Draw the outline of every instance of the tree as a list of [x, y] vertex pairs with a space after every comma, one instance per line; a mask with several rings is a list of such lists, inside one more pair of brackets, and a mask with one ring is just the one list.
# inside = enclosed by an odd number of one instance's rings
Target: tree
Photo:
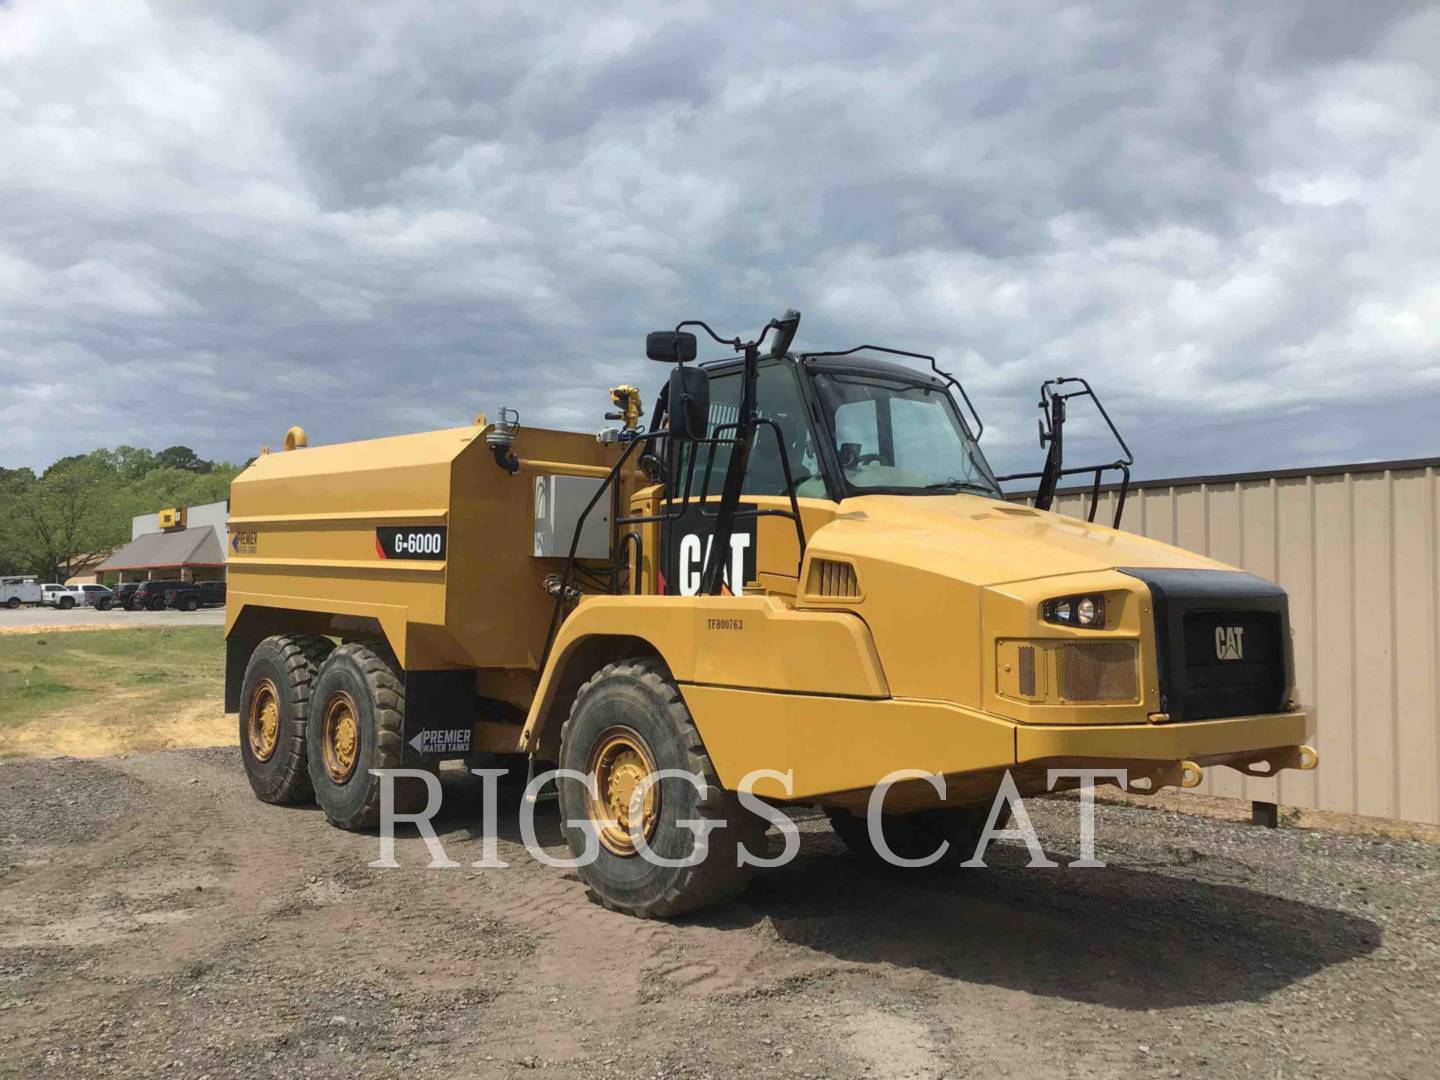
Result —
[[64, 581], [80, 557], [114, 545], [125, 537], [112, 512], [112, 486], [116, 475], [99, 454], [63, 458], [37, 478], [28, 470], [19, 470], [6, 479], [3, 501], [11, 510], [7, 541], [13, 552], [10, 557], [52, 580]]
[[37, 481], [33, 471], [27, 468], [11, 469], [0, 467], [0, 574], [28, 573], [32, 570], [22, 552], [18, 537], [21, 527], [17, 511], [20, 499], [27, 486]]
[[119, 475], [122, 481], [127, 482], [137, 481], [158, 467], [155, 453], [147, 449], [122, 445], [112, 450], [100, 451]]
[[209, 473], [214, 469], [214, 463], [200, 458], [193, 450], [188, 447], [177, 445], [166, 448], [155, 455], [155, 462], [159, 467], [177, 469], [197, 473]]
[[[240, 469], [229, 463], [202, 461], [188, 448], [179, 445], [156, 454], [142, 448], [123, 446], [60, 459], [38, 476], [32, 469], [0, 469], [0, 573], [37, 573], [49, 580], [62, 580], [72, 574], [80, 557], [112, 549], [130, 540], [132, 518], [170, 507], [181, 507], [222, 500], [228, 496], [229, 484]], [[184, 467], [167, 464], [178, 460]]]

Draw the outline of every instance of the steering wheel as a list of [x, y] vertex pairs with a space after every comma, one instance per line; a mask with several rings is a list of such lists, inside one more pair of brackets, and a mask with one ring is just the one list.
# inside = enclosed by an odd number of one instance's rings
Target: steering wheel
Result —
[[877, 463], [881, 462], [881, 455], [878, 453], [870, 453], [859, 456], [855, 462], [856, 467], [869, 463]]

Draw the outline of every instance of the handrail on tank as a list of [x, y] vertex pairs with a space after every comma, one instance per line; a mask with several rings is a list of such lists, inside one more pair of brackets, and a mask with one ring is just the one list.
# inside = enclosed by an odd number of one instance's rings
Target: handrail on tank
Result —
[[550, 475], [561, 475], [597, 479], [605, 479], [610, 476], [611, 468], [606, 466], [591, 466], [555, 461], [524, 458], [516, 458], [517, 470]]

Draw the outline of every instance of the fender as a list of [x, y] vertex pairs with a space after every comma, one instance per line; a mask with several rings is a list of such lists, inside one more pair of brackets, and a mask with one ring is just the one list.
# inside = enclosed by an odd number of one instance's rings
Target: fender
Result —
[[561, 626], [533, 701], [520, 742], [521, 750], [538, 751], [551, 713], [569, 707], [566, 699], [594, 670], [571, 672], [572, 660], [585, 651], [586, 643], [601, 639], [628, 641], [632, 650], [642, 644], [663, 660], [678, 683], [879, 700], [890, 696], [870, 631], [862, 619], [850, 612], [798, 611], [780, 598], [769, 596], [621, 596], [585, 598]]

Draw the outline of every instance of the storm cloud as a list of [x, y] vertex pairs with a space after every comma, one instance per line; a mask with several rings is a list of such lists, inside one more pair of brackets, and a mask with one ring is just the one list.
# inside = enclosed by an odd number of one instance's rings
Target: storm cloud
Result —
[[799, 344], [832, 349], [870, 341], [935, 353], [962, 378], [987, 421], [986, 443], [1000, 470], [1038, 466], [1033, 407], [1039, 380], [1058, 373], [1090, 376], [1128, 433], [1146, 476], [1440, 454], [1440, 10], [1420, 3], [795, 5], [632, 3], [603, 11], [588, 5], [133, 4], [20, 0], [0, 8], [0, 465], [34, 465], [101, 445], [191, 445], [204, 456], [242, 460], [298, 422], [322, 442], [453, 425], [510, 404], [531, 424], [598, 429], [612, 382], [659, 383], [640, 346], [645, 330], [700, 316], [727, 333], [750, 333], [788, 306], [805, 312]]

